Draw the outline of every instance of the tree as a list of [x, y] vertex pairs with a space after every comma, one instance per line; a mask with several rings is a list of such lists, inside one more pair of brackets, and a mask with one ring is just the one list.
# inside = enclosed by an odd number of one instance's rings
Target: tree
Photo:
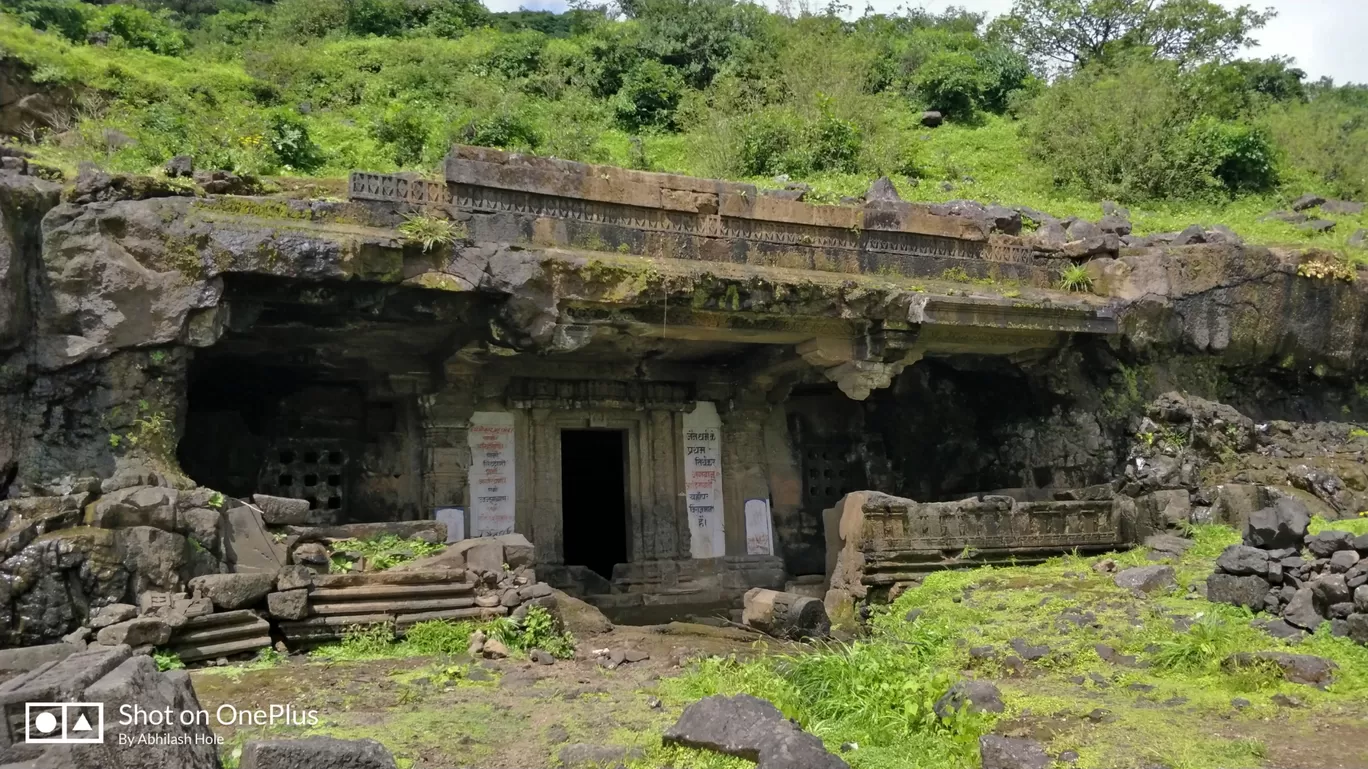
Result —
[[1112, 59], [1124, 51], [1147, 50], [1153, 57], [1176, 61], [1182, 66], [1229, 59], [1236, 51], [1255, 42], [1250, 36], [1277, 14], [1271, 8], [1260, 12], [1245, 4], [1230, 10], [1210, 0], [1017, 0], [1012, 12], [995, 21], [989, 31], [1026, 54], [1041, 71], [1070, 70], [1094, 61]]

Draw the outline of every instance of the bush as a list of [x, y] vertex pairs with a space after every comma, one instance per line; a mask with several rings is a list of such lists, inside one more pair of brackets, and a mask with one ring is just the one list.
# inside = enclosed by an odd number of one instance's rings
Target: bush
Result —
[[324, 164], [323, 152], [311, 138], [307, 126], [302, 118], [293, 112], [283, 109], [278, 109], [269, 116], [267, 139], [279, 162], [284, 170], [308, 173], [316, 170]]
[[174, 56], [180, 54], [186, 47], [185, 35], [170, 22], [166, 14], [154, 14], [144, 9], [127, 5], [110, 5], [102, 8], [90, 19], [86, 32], [91, 35], [102, 32], [106, 33], [119, 42], [131, 48], [138, 48], [162, 55]]
[[1075, 186], [1094, 196], [1129, 200], [1206, 197], [1267, 189], [1276, 182], [1274, 152], [1266, 132], [1238, 122], [1226, 122], [1204, 116], [1188, 95], [1177, 68], [1171, 64], [1138, 62], [1115, 70], [1090, 69], [1055, 84], [1032, 104], [1023, 129], [1030, 150], [1053, 171], [1057, 183]]
[[1272, 137], [1285, 156], [1289, 172], [1296, 173], [1307, 187], [1319, 187], [1338, 196], [1360, 200], [1368, 195], [1368, 108], [1356, 104], [1338, 91], [1320, 95], [1308, 103], [1288, 103], [1274, 109], [1265, 120]]
[[615, 99], [614, 108], [618, 122], [628, 131], [638, 131], [644, 128], [674, 128], [674, 114], [685, 91], [684, 81], [677, 70], [653, 60], [645, 60], [628, 74]]
[[400, 167], [410, 166], [421, 160], [428, 137], [428, 130], [419, 108], [411, 105], [395, 105], [378, 120], [375, 126], [374, 135], [377, 140], [389, 148], [394, 162]]
[[862, 130], [852, 122], [836, 117], [824, 103], [816, 119], [806, 119], [789, 110], [772, 108], [748, 115], [741, 126], [737, 170], [742, 176], [769, 176], [781, 174], [797, 177], [824, 171], [852, 173], [857, 171], [862, 142]]
[[293, 40], [302, 37], [323, 37], [329, 34], [346, 29], [348, 25], [348, 9], [346, 0], [279, 0], [274, 8], [272, 16], [273, 36], [285, 40]]
[[74, 42], [85, 42], [88, 35], [89, 23], [98, 11], [95, 7], [79, 0], [20, 0], [12, 9], [22, 21], [39, 30], [52, 31]]
[[935, 109], [950, 117], [963, 118], [971, 116], [983, 98], [987, 83], [977, 59], [970, 53], [959, 51], [946, 51], [933, 56], [913, 73], [913, 85], [931, 109]]
[[1207, 116], [1197, 120], [1191, 127], [1193, 165], [1202, 167], [1230, 193], [1259, 192], [1268, 190], [1277, 183], [1275, 151], [1266, 131], [1240, 122], [1223, 122]]
[[542, 137], [528, 118], [520, 112], [504, 108], [489, 116], [470, 120], [456, 132], [456, 136], [462, 143], [514, 150], [533, 150], [542, 145]]

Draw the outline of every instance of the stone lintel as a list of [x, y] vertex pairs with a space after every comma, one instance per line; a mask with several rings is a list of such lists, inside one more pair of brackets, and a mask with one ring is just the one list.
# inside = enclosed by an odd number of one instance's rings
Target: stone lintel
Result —
[[874, 230], [936, 236], [981, 242], [988, 238], [980, 222], [964, 217], [931, 213], [929, 206], [907, 203], [880, 203], [863, 206], [824, 206], [761, 195], [753, 185], [577, 163], [458, 144], [446, 159], [446, 180], [452, 185], [490, 188], [642, 208], [846, 230]]

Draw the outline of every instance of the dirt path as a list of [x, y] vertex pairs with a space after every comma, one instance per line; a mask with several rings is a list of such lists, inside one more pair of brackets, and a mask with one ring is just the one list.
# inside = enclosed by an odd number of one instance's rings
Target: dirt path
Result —
[[[413, 769], [462, 767], [521, 768], [559, 765], [559, 753], [568, 745], [629, 748], [658, 742], [661, 731], [678, 716], [678, 709], [657, 701], [658, 681], [680, 673], [679, 661], [690, 656], [755, 654], [757, 637], [741, 631], [675, 623], [667, 626], [617, 627], [611, 632], [579, 640], [580, 658], [545, 666], [523, 660], [473, 661], [463, 656], [329, 663], [296, 658], [283, 665], [262, 670], [206, 669], [191, 673], [202, 707], [213, 713], [223, 704], [247, 710], [289, 704], [298, 710], [317, 710], [321, 721], [316, 731], [352, 739], [368, 737], [380, 740]], [[228, 741], [228, 765], [235, 765], [233, 750], [247, 740], [270, 736], [296, 736], [308, 730], [300, 728], [217, 727], [215, 731]], [[632, 649], [647, 653], [650, 658], [609, 670], [587, 656], [601, 648]]]

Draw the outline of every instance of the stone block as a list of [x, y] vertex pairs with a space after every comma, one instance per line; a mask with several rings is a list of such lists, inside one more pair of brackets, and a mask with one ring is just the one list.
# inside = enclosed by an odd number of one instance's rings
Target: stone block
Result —
[[279, 497], [260, 494], [253, 494], [252, 501], [260, 509], [264, 523], [271, 525], [307, 525], [310, 508], [308, 500]]
[[228, 610], [248, 608], [258, 603], [275, 588], [277, 572], [257, 572], [251, 573], [205, 575], [191, 580], [190, 587], [196, 595], [209, 598], [217, 609]]
[[309, 615], [308, 589], [295, 589], [267, 594], [267, 602], [269, 614], [273, 617], [289, 620], [298, 620], [303, 619]]
[[277, 591], [285, 591], [311, 587], [313, 580], [313, 572], [303, 565], [291, 565], [282, 568], [277, 578], [276, 587]]
[[95, 630], [132, 619], [137, 616], [139, 612], [138, 607], [129, 604], [117, 603], [100, 608], [90, 613], [89, 626]]
[[176, 530], [177, 523], [177, 490], [160, 486], [134, 486], [107, 494], [98, 499], [92, 508], [91, 525], [104, 528], [122, 528], [138, 526], [149, 526], [168, 531]]
[[26, 672], [34, 670], [45, 664], [58, 662], [84, 649], [84, 645], [67, 642], [57, 643], [0, 650], [0, 672]]
[[505, 562], [503, 544], [493, 539], [486, 540], [480, 539], [464, 541], [455, 546], [464, 554], [467, 569], [474, 572], [496, 573], [502, 571]]
[[285, 563], [285, 552], [265, 530], [264, 523], [260, 512], [248, 506], [241, 505], [226, 512], [223, 523], [224, 559], [238, 572], [266, 572], [274, 576]]
[[1259, 576], [1238, 576], [1221, 573], [1214, 573], [1207, 578], [1207, 599], [1213, 602], [1242, 606], [1255, 610], [1261, 610], [1269, 591], [1269, 584]]
[[98, 643], [105, 646], [117, 646], [122, 644], [134, 647], [150, 644], [156, 646], [163, 645], [170, 639], [172, 628], [167, 622], [154, 617], [141, 617], [105, 627], [96, 635]]

